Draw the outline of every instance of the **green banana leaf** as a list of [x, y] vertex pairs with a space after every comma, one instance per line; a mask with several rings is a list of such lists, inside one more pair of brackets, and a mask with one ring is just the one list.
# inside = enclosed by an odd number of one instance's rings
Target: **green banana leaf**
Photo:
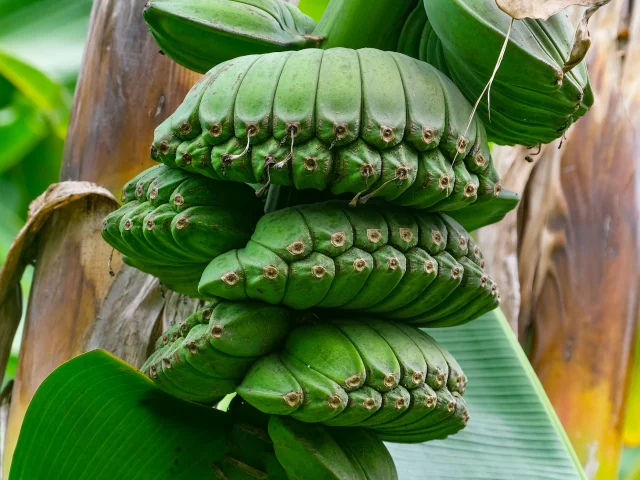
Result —
[[[38, 478], [46, 469], [49, 480], [111, 479], [115, 478], [140, 479], [210, 478], [207, 468], [224, 452], [225, 419], [223, 413], [169, 397], [158, 389], [138, 371], [102, 351], [94, 351], [71, 360], [52, 373], [38, 390], [28, 409], [14, 457], [9, 480], [30, 480]], [[565, 480], [585, 478], [574, 453], [529, 363], [501, 313], [495, 311], [463, 327], [429, 331], [457, 357], [469, 379], [466, 397], [471, 416], [469, 426], [461, 433], [446, 440], [414, 445], [387, 444], [397, 465], [400, 479], [430, 478], [511, 480], [516, 479]]]
[[618, 480], [636, 480], [640, 479], [640, 447], [626, 447], [622, 450]]
[[212, 478], [212, 462], [221, 458], [227, 449], [226, 433], [230, 428], [229, 420], [223, 412], [176, 399], [162, 392], [146, 377], [125, 363], [105, 352], [97, 350], [77, 357], [55, 370], [38, 389], [28, 409], [15, 452], [9, 477], [11, 480], [60, 479], [78, 480], [195, 479]]
[[455, 328], [426, 330], [449, 350], [459, 362], [468, 378], [469, 383], [465, 396], [470, 413], [469, 425], [462, 432], [445, 440], [416, 445], [387, 444], [402, 478], [420, 478], [427, 473], [429, 479], [480, 479], [503, 480], [525, 479], [566, 480], [586, 478], [575, 453], [542, 387], [502, 313], [496, 310], [464, 326]]

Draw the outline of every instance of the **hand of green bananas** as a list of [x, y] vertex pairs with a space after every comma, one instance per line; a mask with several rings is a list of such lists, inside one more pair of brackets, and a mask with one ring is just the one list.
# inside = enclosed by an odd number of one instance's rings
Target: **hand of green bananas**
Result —
[[320, 425], [305, 424], [289, 417], [271, 416], [261, 413], [237, 397], [232, 401], [227, 415], [231, 416], [231, 425], [229, 449], [221, 460], [214, 463], [214, 478], [221, 480], [237, 479], [290, 480], [294, 479], [317, 480], [397, 480], [397, 474], [392, 458], [381, 440], [370, 430], [351, 428], [327, 428]]
[[510, 30], [507, 47], [489, 94], [484, 96], [477, 113], [486, 125], [489, 140], [499, 144], [531, 146], [552, 141], [562, 136], [574, 122], [588, 111], [594, 100], [584, 61], [567, 73], [563, 73], [563, 66], [571, 54], [574, 29], [566, 14], [561, 12], [545, 20], [526, 19], [515, 21], [510, 28], [512, 18], [499, 9], [494, 0], [424, 0], [407, 19], [398, 44], [398, 51], [430, 63], [448, 76], [472, 104], [479, 99], [491, 77], [507, 35]]
[[[370, 317], [333, 318], [329, 313], [324, 319], [295, 318], [290, 309], [253, 302], [234, 302], [215, 300], [163, 335], [153, 353], [141, 369], [163, 390], [184, 399], [210, 404], [235, 391], [260, 411], [276, 415], [287, 415], [307, 423], [322, 423], [329, 426], [356, 426], [374, 429], [384, 440], [411, 443], [443, 438], [464, 428], [469, 418], [462, 395], [468, 381], [455, 359], [429, 335], [414, 327]], [[294, 322], [304, 322], [293, 329]]]

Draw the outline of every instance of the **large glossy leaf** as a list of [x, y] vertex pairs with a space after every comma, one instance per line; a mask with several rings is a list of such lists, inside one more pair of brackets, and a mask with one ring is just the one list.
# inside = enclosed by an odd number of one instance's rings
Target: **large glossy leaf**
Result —
[[427, 330], [456, 357], [468, 378], [469, 384], [465, 396], [471, 416], [468, 426], [460, 433], [445, 440], [415, 445], [387, 444], [397, 465], [400, 479], [427, 478], [431, 479], [544, 480], [568, 480], [585, 478], [576, 456], [532, 368], [502, 314], [497, 310], [461, 327]]
[[224, 455], [227, 447], [225, 436], [231, 427], [225, 413], [176, 399], [162, 392], [147, 378], [128, 365], [102, 351], [94, 351], [75, 358], [55, 370], [38, 389], [27, 411], [13, 459], [9, 480], [33, 480], [46, 478], [50, 480], [135, 480], [204, 479], [213, 477], [212, 463]]

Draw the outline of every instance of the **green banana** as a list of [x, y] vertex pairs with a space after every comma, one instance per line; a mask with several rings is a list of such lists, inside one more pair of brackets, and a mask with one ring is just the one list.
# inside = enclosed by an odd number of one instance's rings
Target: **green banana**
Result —
[[[570, 71], [563, 73], [563, 67], [570, 54], [574, 31], [565, 13], [559, 13], [545, 21], [529, 19], [513, 22], [507, 47], [491, 89], [491, 113], [487, 96], [483, 97], [477, 112], [487, 128], [490, 141], [502, 144], [534, 145], [549, 142], [561, 136], [576, 120], [587, 112], [594, 101], [584, 61]], [[423, 0], [422, 11], [414, 11], [407, 19], [398, 41], [397, 50], [435, 66], [452, 80], [469, 102], [474, 103], [482, 94], [491, 76], [506, 38], [511, 20], [492, 0]]]
[[292, 5], [280, 0], [191, 0], [176, 2], [169, 0], [150, 0], [146, 5], [143, 14], [152, 34], [164, 53], [180, 64], [192, 70], [202, 73], [223, 62], [239, 56], [313, 47], [323, 40], [310, 35], [315, 27], [315, 22]]
[[[187, 96], [182, 106], [157, 128], [152, 148], [152, 158], [172, 166], [178, 166], [217, 179], [263, 184], [260, 195], [272, 184], [332, 191], [333, 195], [352, 194], [354, 202], [365, 202], [374, 197], [413, 208], [454, 211], [481, 201], [490, 201], [497, 192], [480, 186], [479, 175], [485, 174], [492, 164], [485, 128], [475, 116], [467, 128], [472, 109], [455, 85], [444, 75], [429, 65], [398, 53], [368, 49], [354, 50], [337, 48], [325, 50], [308, 49], [297, 52], [280, 52], [236, 58], [214, 68], [206, 74]], [[499, 187], [494, 168], [491, 179]], [[211, 165], [205, 165], [208, 154]]]
[[425, 9], [420, 1], [407, 18], [399, 37], [397, 51], [414, 58], [420, 58], [420, 46], [424, 28], [427, 23], [427, 17]]
[[278, 480], [305, 479], [396, 480], [397, 474], [392, 458], [382, 442], [373, 431], [359, 428], [327, 428], [318, 424], [306, 424], [287, 417], [269, 416], [253, 408], [239, 397], [234, 397], [226, 414], [221, 415], [222, 421], [227, 421], [226, 448], [216, 456], [217, 460], [213, 464], [213, 478], [224, 480]]
[[228, 251], [212, 260], [203, 273], [199, 286], [202, 296], [214, 296], [235, 300], [254, 299], [302, 310], [315, 307], [357, 310], [408, 321], [417, 325], [432, 323], [456, 314], [457, 322], [469, 321], [476, 317], [463, 315], [467, 305], [478, 299], [490, 280], [483, 272], [484, 262], [480, 249], [465, 230], [454, 220], [446, 215], [404, 210], [388, 206], [351, 208], [340, 202], [335, 201], [287, 208], [266, 215], [258, 221], [253, 236], [244, 249]]
[[450, 212], [447, 213], [462, 225], [467, 231], [473, 231], [488, 225], [501, 221], [505, 215], [517, 207], [520, 198], [518, 194], [509, 190], [503, 189], [493, 189], [498, 191], [498, 195], [490, 200], [485, 202], [477, 202], [461, 210]]
[[170, 289], [192, 296], [198, 296], [197, 285], [207, 262], [218, 255], [246, 243], [262, 211], [261, 202], [252, 193], [248, 186], [217, 181], [181, 170], [181, 169], [154, 166], [135, 177], [123, 187], [123, 197], [128, 202], [104, 219], [102, 233], [104, 239], [112, 246], [123, 254], [125, 263], [157, 277]]
[[284, 347], [284, 351], [292, 357], [307, 365], [323, 365], [318, 371], [335, 382], [348, 392], [363, 386], [366, 374], [364, 365], [358, 352], [349, 339], [337, 328], [331, 325], [319, 325], [315, 326], [300, 326], [290, 333]]
[[272, 416], [269, 421], [268, 432], [273, 442], [276, 456], [291, 479], [320, 480], [341, 479], [367, 480], [382, 479], [394, 480], [398, 478], [391, 456], [377, 436], [362, 429], [348, 429], [353, 430], [327, 428], [317, 424], [311, 425], [298, 422], [288, 417]]
[[254, 302], [235, 303], [224, 301], [218, 301], [205, 307], [195, 319], [191, 317], [171, 332], [167, 332], [167, 344], [163, 335], [161, 347], [151, 355], [141, 369], [145, 373], [165, 391], [181, 398], [207, 404], [213, 403], [234, 390], [246, 372], [257, 359], [279, 348], [291, 328], [292, 316], [287, 309]]
[[[156, 165], [141, 172], [135, 176], [124, 185], [122, 190], [121, 199], [123, 204], [139, 199], [139, 197], [146, 193], [148, 191], [142, 186], [146, 183], [147, 185], [161, 173], [170, 169], [164, 165]], [[147, 182], [144, 180], [148, 177], [150, 180]], [[137, 187], [139, 183], [141, 187]]]
[[456, 403], [465, 389], [467, 380], [454, 358], [431, 337], [415, 327], [400, 325], [370, 317], [347, 319], [341, 317], [295, 327], [287, 338], [282, 351], [261, 358], [253, 364], [236, 390], [243, 399], [259, 410], [272, 415], [285, 415], [309, 423], [323, 423], [329, 426], [357, 426], [393, 433], [401, 436], [421, 435], [423, 441], [429, 440], [428, 433], [444, 428], [451, 429], [448, 420], [455, 411]]

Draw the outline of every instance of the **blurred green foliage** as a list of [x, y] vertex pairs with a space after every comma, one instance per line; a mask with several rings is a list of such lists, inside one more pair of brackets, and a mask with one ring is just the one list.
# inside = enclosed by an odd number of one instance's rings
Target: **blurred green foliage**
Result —
[[298, 6], [304, 13], [310, 16], [318, 23], [327, 6], [330, 0], [299, 0]]
[[[12, 240], [26, 220], [29, 203], [58, 179], [64, 143], [69, 120], [72, 97], [81, 62], [92, 4], [92, 0], [0, 0], [0, 191], [2, 195], [0, 203], [0, 266], [3, 264]], [[7, 372], [8, 377], [15, 373], [16, 359], [21, 331], [19, 331], [13, 349]], [[31, 280], [30, 269], [23, 279], [23, 292], [26, 298]]]

